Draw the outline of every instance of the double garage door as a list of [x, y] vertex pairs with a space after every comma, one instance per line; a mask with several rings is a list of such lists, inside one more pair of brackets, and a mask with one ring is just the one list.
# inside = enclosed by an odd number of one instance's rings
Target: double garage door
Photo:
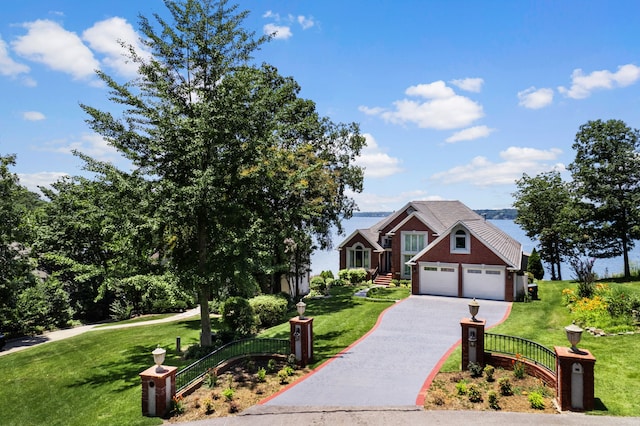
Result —
[[480, 265], [464, 265], [434, 262], [423, 262], [419, 263], [420, 271], [419, 277], [420, 281], [420, 294], [425, 294], [458, 297], [458, 283], [460, 267], [462, 268], [463, 292], [462, 297], [484, 299], [504, 300], [505, 278], [506, 271], [504, 266]]

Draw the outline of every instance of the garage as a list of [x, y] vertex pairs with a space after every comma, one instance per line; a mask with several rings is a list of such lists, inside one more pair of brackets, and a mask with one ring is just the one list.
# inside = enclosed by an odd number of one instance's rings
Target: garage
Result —
[[492, 265], [463, 265], [463, 297], [468, 298], [488, 299], [499, 300], [505, 300], [505, 278], [506, 270], [504, 266]]
[[458, 297], [458, 273], [459, 265], [451, 263], [431, 262], [419, 262], [420, 274], [420, 286], [419, 293], [423, 294]]

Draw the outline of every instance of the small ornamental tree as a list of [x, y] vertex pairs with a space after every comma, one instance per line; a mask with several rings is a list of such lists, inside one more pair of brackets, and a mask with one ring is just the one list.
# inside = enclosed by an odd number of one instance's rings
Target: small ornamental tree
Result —
[[527, 271], [533, 275], [536, 280], [541, 280], [544, 276], [544, 270], [542, 262], [540, 256], [535, 248], [534, 248], [528, 260]]

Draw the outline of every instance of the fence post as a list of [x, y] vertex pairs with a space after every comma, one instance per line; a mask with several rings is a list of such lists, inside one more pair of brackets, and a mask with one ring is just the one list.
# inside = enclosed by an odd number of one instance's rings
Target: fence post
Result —
[[557, 387], [557, 393], [558, 403], [562, 411], [570, 410], [589, 411], [594, 409], [594, 367], [596, 360], [594, 356], [587, 350], [581, 349], [576, 352], [569, 348], [556, 346], [554, 349], [556, 353]]

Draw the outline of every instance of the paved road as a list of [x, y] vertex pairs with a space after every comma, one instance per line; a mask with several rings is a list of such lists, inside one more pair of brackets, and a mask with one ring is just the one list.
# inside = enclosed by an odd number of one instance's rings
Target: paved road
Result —
[[152, 324], [175, 321], [200, 315], [200, 311], [198, 307], [181, 313], [160, 319], [140, 322], [111, 325], [87, 325], [81, 326], [49, 332], [38, 336], [25, 336], [20, 338], [8, 340], [5, 347], [0, 353], [0, 357], [8, 354], [27, 349], [34, 346], [68, 338], [94, 330], [103, 330], [141, 326]]
[[[311, 406], [346, 407], [415, 406], [417, 398], [427, 378], [450, 348], [459, 340], [461, 335], [460, 320], [468, 315], [468, 299], [427, 296], [412, 296], [386, 310], [376, 326], [370, 333], [297, 384], [266, 402], [266, 406]], [[501, 321], [510, 309], [510, 303], [482, 300], [478, 317], [486, 319], [488, 327]]]

